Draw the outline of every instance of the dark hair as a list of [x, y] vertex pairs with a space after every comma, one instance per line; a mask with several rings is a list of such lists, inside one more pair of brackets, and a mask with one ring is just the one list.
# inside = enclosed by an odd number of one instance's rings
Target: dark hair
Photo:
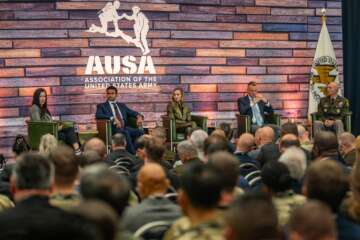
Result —
[[228, 152], [222, 151], [223, 152], [218, 152], [211, 155], [210, 156], [208, 161], [209, 165], [210, 165], [216, 169], [222, 176], [222, 183], [225, 191], [232, 192], [236, 186], [238, 181], [240, 171], [239, 168], [239, 162], [236, 157]]
[[73, 185], [76, 179], [79, 172], [79, 162], [76, 157], [74, 151], [69, 147], [64, 145], [60, 145], [50, 152], [49, 157], [49, 158], [53, 163], [55, 167], [55, 182], [57, 185], [64, 186], [69, 186]]
[[327, 131], [321, 131], [315, 135], [314, 139], [314, 143], [313, 152], [316, 152], [315, 156], [316, 155], [320, 155], [324, 152], [331, 150], [336, 151], [338, 150], [338, 141], [336, 136], [333, 132]]
[[261, 173], [261, 177], [264, 184], [266, 186], [272, 191], [276, 193], [281, 192], [283, 192], [290, 189], [291, 187], [291, 182], [292, 184], [290, 173], [286, 165], [280, 162], [276, 161], [270, 161], [263, 166]]
[[226, 122], [222, 122], [221, 124], [220, 122], [220, 130], [221, 128], [224, 132], [228, 140], [231, 140], [233, 131], [232, 132], [231, 125], [231, 124]]
[[278, 227], [277, 212], [275, 208], [272, 203], [271, 198], [264, 194], [258, 193], [246, 193], [239, 198], [235, 200], [225, 214], [225, 220], [226, 224], [234, 231], [237, 239], [247, 240], [266, 239], [282, 239]]
[[40, 189], [44, 190], [50, 188], [53, 179], [54, 173], [54, 168], [51, 162], [42, 155], [38, 153], [29, 152], [29, 153], [22, 154], [16, 162], [15, 167], [13, 173], [15, 177], [16, 181], [16, 187], [23, 190], [28, 189]]
[[137, 139], [135, 142], [136, 149], [144, 149], [147, 142], [151, 139], [152, 139], [152, 137], [148, 135], [143, 135], [138, 138]]
[[[47, 107], [47, 93], [45, 89], [43, 88], [39, 88], [37, 89], [36, 89], [33, 95], [32, 105], [36, 105], [40, 108], [41, 112], [40, 113], [41, 117], [45, 115], [46, 113], [50, 115], [51, 115]], [[43, 91], [45, 94], [46, 99], [44, 104], [42, 107], [40, 104], [40, 96]]]
[[204, 145], [204, 151], [206, 155], [209, 155], [219, 151], [228, 151], [229, 149], [228, 143], [227, 143], [226, 139], [221, 137], [217, 135], [211, 135], [205, 140]]
[[130, 186], [128, 182], [125, 178], [113, 171], [107, 168], [107, 166], [102, 164], [96, 164], [86, 168], [81, 178], [80, 185], [80, 193], [84, 199], [94, 199], [101, 200], [107, 203], [116, 210], [116, 211], [120, 217], [128, 204], [130, 193]]
[[118, 91], [116, 87], [111, 85], [112, 86], [110, 86], [106, 88], [106, 92], [109, 90], [114, 90], [117, 95]]
[[333, 160], [327, 159], [322, 159], [324, 160], [316, 161], [311, 164], [306, 173], [304, 183], [306, 187], [307, 191], [307, 198], [319, 200], [325, 203], [330, 206], [333, 212], [336, 213], [342, 201], [345, 196], [348, 189], [348, 183], [347, 178], [343, 170], [338, 163]]
[[280, 139], [280, 146], [283, 148], [289, 148], [293, 146], [298, 147], [300, 147], [300, 143], [299, 139]]
[[246, 85], [251, 86], [256, 86], [257, 85], [255, 81], [251, 81]]
[[122, 147], [126, 146], [127, 142], [126, 144], [126, 139], [124, 135], [125, 134], [119, 133], [117, 133], [113, 135], [112, 138], [112, 144], [114, 144], [116, 146], [122, 146]]
[[165, 150], [165, 148], [164, 146], [159, 139], [153, 138], [152, 138], [148, 140], [150, 141], [145, 142], [145, 152], [148, 158], [149, 159], [154, 162], [160, 163], [162, 161]]
[[24, 136], [22, 135], [17, 135], [15, 138], [15, 139], [14, 143], [12, 147], [12, 151], [17, 155], [20, 155], [21, 153], [30, 151], [30, 146], [27, 142]]
[[221, 191], [223, 186], [221, 177], [216, 169], [215, 170], [212, 166], [206, 165], [200, 162], [191, 162], [183, 166], [184, 170], [180, 178], [181, 187], [189, 199], [190, 202], [193, 207], [204, 209], [211, 209], [216, 207], [220, 198]]
[[292, 134], [296, 136], [297, 138], [299, 135], [297, 125], [295, 123], [287, 122], [285, 123], [281, 126], [281, 136], [283, 136], [287, 134]]

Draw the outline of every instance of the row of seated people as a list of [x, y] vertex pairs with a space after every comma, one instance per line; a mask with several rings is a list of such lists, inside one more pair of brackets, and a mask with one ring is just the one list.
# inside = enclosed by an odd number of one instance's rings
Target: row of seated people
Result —
[[[86, 142], [81, 157], [76, 157], [73, 149], [57, 144], [55, 139], [43, 141], [40, 153], [22, 153], [17, 159], [15, 165], [7, 165], [1, 173], [1, 184], [8, 184], [8, 195], [1, 197], [0, 205], [7, 209], [0, 213], [0, 239], [64, 239], [133, 239], [137, 237], [156, 239], [309, 239], [357, 239], [360, 234], [360, 204], [359, 193], [360, 169], [359, 164], [360, 140], [349, 133], [342, 133], [338, 139], [332, 131], [319, 132], [311, 142], [307, 132], [301, 125], [286, 123], [281, 128], [278, 140], [273, 128], [266, 126], [257, 129], [254, 135], [246, 132], [233, 142], [228, 140], [224, 131], [218, 129], [209, 136], [202, 129], [189, 133], [188, 139], [178, 144], [176, 162], [170, 154], [165, 154], [163, 130], [154, 131], [152, 136], [144, 135], [138, 139], [135, 156], [126, 150], [126, 137], [121, 133], [113, 135], [112, 152], [107, 154], [106, 147], [100, 139], [94, 138]], [[17, 146], [15, 150], [28, 148]]]
[[[129, 127], [129, 117], [136, 118], [137, 126], [142, 126], [144, 118], [140, 113], [131, 109], [124, 104], [117, 101], [118, 93], [116, 87], [111, 86], [106, 89], [106, 102], [97, 105], [96, 114], [96, 119], [106, 119], [111, 121], [111, 130], [112, 134], [121, 133], [126, 137], [128, 151], [133, 154], [135, 153], [135, 140], [145, 133], [142, 128]], [[337, 83], [333, 82], [327, 85], [327, 92], [328, 96], [321, 99], [318, 108], [317, 117], [313, 124], [315, 134], [323, 130], [333, 130], [338, 136], [345, 131], [343, 121], [349, 111], [349, 104], [348, 100], [338, 95], [339, 88]], [[279, 134], [279, 126], [267, 122], [266, 116], [274, 113], [273, 109], [270, 103], [262, 94], [258, 93], [257, 86], [255, 82], [248, 83], [247, 92], [244, 97], [238, 98], [238, 107], [239, 113], [249, 117], [250, 121], [250, 132], [255, 133], [256, 129], [265, 125], [270, 126], [275, 130], [277, 137]], [[196, 128], [197, 124], [192, 118], [190, 109], [184, 101], [184, 91], [180, 88], [175, 88], [172, 93], [171, 101], [167, 107], [167, 114], [169, 118], [174, 120], [176, 124], [176, 131], [183, 132], [188, 128]], [[53, 120], [47, 106], [47, 94], [44, 89], [40, 88], [34, 92], [32, 106], [30, 110], [30, 119], [34, 121], [51, 121]], [[59, 138], [68, 144], [73, 146], [77, 154], [80, 154], [80, 146], [77, 140], [74, 128], [64, 126], [60, 124], [59, 131]], [[238, 126], [243, 124], [238, 122]]]

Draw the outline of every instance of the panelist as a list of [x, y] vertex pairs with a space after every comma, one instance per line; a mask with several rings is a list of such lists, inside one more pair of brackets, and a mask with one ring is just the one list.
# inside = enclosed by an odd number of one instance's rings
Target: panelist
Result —
[[196, 128], [197, 126], [195, 122], [191, 120], [191, 113], [190, 109], [184, 102], [184, 93], [182, 88], [175, 88], [172, 92], [171, 102], [167, 105], [167, 114], [170, 118], [175, 120], [177, 130], [179, 130], [185, 132], [186, 128], [190, 127], [192, 128]]
[[273, 114], [273, 109], [270, 103], [262, 94], [258, 93], [257, 88], [256, 82], [250, 81], [247, 86], [247, 92], [245, 96], [238, 99], [238, 109], [241, 115], [246, 115], [250, 116], [251, 122], [251, 132], [254, 133], [260, 126], [261, 128], [264, 124], [270, 124], [266, 122], [265, 115]]
[[[47, 106], [47, 95], [46, 90], [42, 88], [35, 89], [33, 96], [32, 105], [30, 109], [30, 121], [40, 121], [49, 122], [53, 121], [51, 114]], [[75, 154], [80, 155], [81, 153], [78, 141], [77, 136], [73, 127], [64, 127], [60, 120], [59, 125], [58, 139], [62, 141], [69, 145], [73, 146], [74, 150], [75, 150]]]
[[143, 116], [139, 113], [129, 108], [123, 103], [117, 102], [116, 100], [118, 92], [116, 87], [110, 85], [106, 90], [107, 101], [103, 103], [97, 105], [96, 114], [96, 119], [107, 119], [111, 121], [112, 134], [121, 133], [125, 135], [127, 144], [127, 149], [130, 153], [135, 154], [135, 142], [137, 138], [144, 134], [143, 129], [133, 128], [129, 126], [128, 119], [130, 117], [135, 117], [137, 120], [137, 125], [142, 127], [143, 120]]
[[349, 110], [349, 101], [345, 98], [338, 95], [339, 86], [336, 82], [332, 82], [327, 85], [326, 90], [327, 96], [320, 99], [318, 106], [317, 118], [320, 120], [314, 122], [314, 133], [315, 135], [320, 131], [327, 130], [334, 131], [339, 137], [344, 131], [344, 126], [342, 121]]

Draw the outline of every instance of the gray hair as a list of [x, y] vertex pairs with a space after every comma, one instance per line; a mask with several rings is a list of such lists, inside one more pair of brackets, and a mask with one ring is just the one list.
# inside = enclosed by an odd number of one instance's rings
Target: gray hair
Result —
[[279, 159], [279, 162], [281, 162], [285, 164], [289, 170], [290, 174], [291, 177], [299, 181], [303, 178], [304, 175], [307, 167], [306, 156], [303, 150], [297, 147], [291, 147], [287, 149], [286, 149]]
[[196, 130], [191, 134], [190, 139], [190, 141], [194, 144], [198, 151], [198, 157], [202, 160], [204, 160], [204, 145], [205, 141], [208, 137], [208, 133], [201, 129], [197, 130]]
[[32, 153], [26, 153], [20, 156], [17, 160], [12, 174], [15, 179], [16, 187], [17, 189], [24, 190], [36, 189], [39, 190], [45, 190], [49, 189], [54, 181], [54, 167], [51, 161], [47, 159], [42, 155], [38, 153], [30, 152]]
[[43, 135], [40, 140], [39, 149], [39, 151], [40, 153], [46, 155], [47, 157], [50, 153], [52, 151], [57, 147], [58, 143], [58, 142], [54, 135], [48, 133], [48, 134]]
[[180, 142], [177, 146], [177, 150], [180, 157], [185, 155], [186, 156], [190, 158], [194, 158], [198, 156], [198, 152], [196, 147], [191, 141], [187, 140]]
[[126, 145], [127, 144], [125, 135], [121, 133], [117, 133], [112, 136], [112, 144], [116, 146], [125, 147]]

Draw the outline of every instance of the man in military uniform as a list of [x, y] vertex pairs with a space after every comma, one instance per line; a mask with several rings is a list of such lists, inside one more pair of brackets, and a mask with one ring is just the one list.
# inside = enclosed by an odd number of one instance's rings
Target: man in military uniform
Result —
[[314, 122], [314, 130], [315, 136], [319, 131], [328, 130], [335, 131], [338, 137], [339, 135], [344, 132], [344, 128], [343, 124], [342, 119], [344, 119], [345, 115], [349, 110], [349, 103], [347, 99], [338, 95], [339, 85], [334, 82], [330, 82], [326, 88], [327, 92], [327, 96], [320, 99], [320, 103], [318, 104], [317, 121]]

